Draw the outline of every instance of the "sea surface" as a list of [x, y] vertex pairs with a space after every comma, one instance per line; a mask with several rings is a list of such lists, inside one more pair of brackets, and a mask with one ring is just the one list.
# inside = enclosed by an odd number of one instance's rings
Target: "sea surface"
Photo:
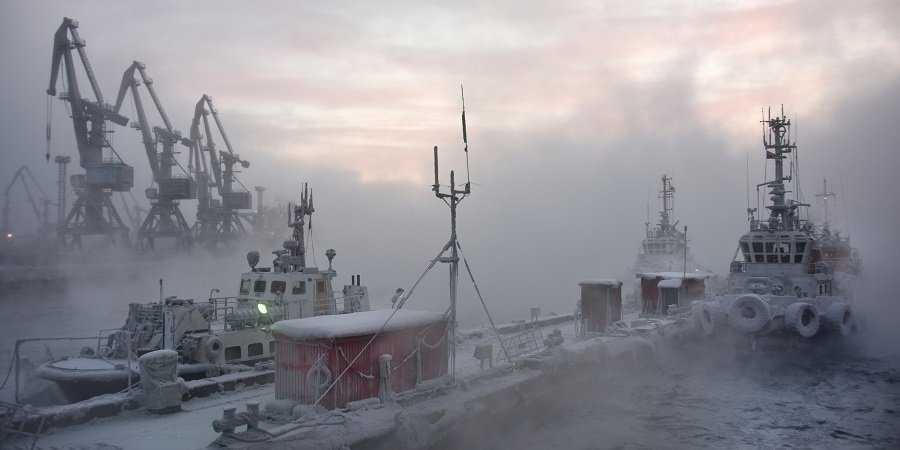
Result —
[[617, 368], [597, 376], [596, 383], [563, 389], [558, 398], [523, 408], [513, 416], [460, 429], [434, 448], [460, 449], [473, 448], [516, 449], [672, 449], [705, 448], [900, 448], [900, 357], [863, 357], [858, 347], [823, 353], [794, 352], [748, 354], [727, 351], [683, 348], [660, 351], [658, 360], [646, 365]]

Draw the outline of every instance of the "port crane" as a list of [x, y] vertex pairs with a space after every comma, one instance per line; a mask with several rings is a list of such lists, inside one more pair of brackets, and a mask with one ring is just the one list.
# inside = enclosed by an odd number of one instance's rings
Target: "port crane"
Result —
[[[191, 229], [179, 208], [179, 200], [197, 198], [196, 182], [183, 168], [184, 176], [178, 176], [172, 171], [176, 167], [181, 168], [176, 159], [176, 143], [191, 148], [193, 143], [187, 138], [183, 138], [181, 132], [173, 128], [153, 86], [153, 80], [147, 74], [145, 64], [135, 61], [124, 72], [114, 109], [115, 113], [119, 113], [127, 93], [131, 93], [137, 119], [130, 125], [141, 132], [143, 143], [152, 173], [152, 177], [158, 188], [149, 188], [144, 192], [151, 203], [151, 208], [141, 224], [137, 234], [139, 249], [154, 250], [156, 238], [175, 238], [176, 248], [189, 248], [191, 243]], [[164, 125], [151, 127], [144, 109], [139, 87], [145, 86]]]
[[[42, 235], [48, 233], [53, 229], [49, 219], [49, 207], [57, 204], [49, 200], [46, 194], [32, 173], [28, 166], [22, 165], [15, 173], [12, 179], [5, 189], [2, 207], [2, 232], [5, 240], [10, 240], [14, 238], [14, 233], [9, 223], [11, 201], [10, 196], [13, 187], [19, 182], [22, 186], [26, 195], [26, 199], [31, 208], [38, 223], [38, 233]], [[40, 195], [36, 202], [34, 195], [35, 192]]]
[[[234, 151], [210, 96], [204, 94], [196, 104], [190, 131], [189, 139], [192, 144], [189, 169], [193, 172], [198, 185], [198, 204], [197, 219], [194, 226], [194, 236], [209, 247], [227, 243], [237, 236], [246, 232], [237, 210], [252, 209], [252, 195], [235, 177], [235, 164], [247, 169], [250, 165], [249, 161], [241, 159]], [[208, 118], [212, 115], [215, 126], [225, 145], [227, 151], [217, 150], [212, 127]], [[212, 191], [214, 186], [219, 198], [213, 198]], [[235, 189], [235, 181], [240, 185], [240, 189]]]
[[[129, 230], [118, 213], [110, 198], [113, 191], [122, 192], [131, 190], [133, 183], [133, 168], [124, 163], [112, 147], [107, 136], [111, 131], [107, 129], [107, 120], [122, 126], [128, 124], [128, 119], [114, 111], [112, 107], [105, 103], [85, 49], [86, 43], [78, 34], [78, 21], [65, 17], [54, 37], [49, 87], [47, 93], [51, 96], [57, 96], [56, 87], [60, 70], [64, 72], [63, 85], [65, 90], [59, 93], [59, 98], [69, 104], [79, 156], [79, 163], [86, 173], [73, 175], [71, 181], [77, 197], [70, 211], [59, 225], [57, 233], [61, 243], [66, 248], [81, 247], [83, 235], [103, 235], [106, 242], [128, 244]], [[95, 102], [83, 97], [79, 87], [73, 50], [77, 51], [81, 64], [93, 91]]]

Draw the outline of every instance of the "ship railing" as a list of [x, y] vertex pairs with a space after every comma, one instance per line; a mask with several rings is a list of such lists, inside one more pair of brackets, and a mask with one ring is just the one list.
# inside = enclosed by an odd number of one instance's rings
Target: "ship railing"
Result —
[[224, 322], [225, 317], [233, 312], [238, 302], [236, 297], [231, 296], [229, 297], [210, 297], [208, 301], [211, 307], [210, 314], [210, 322]]

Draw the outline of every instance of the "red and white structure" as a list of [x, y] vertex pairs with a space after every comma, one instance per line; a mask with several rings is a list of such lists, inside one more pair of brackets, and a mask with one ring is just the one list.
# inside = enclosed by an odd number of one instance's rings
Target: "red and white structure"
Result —
[[275, 343], [275, 399], [290, 399], [303, 404], [318, 404], [330, 409], [343, 407], [349, 402], [371, 398], [384, 398], [413, 388], [422, 381], [448, 374], [448, 336], [449, 317], [440, 313], [421, 311], [388, 309], [347, 314], [319, 316], [278, 322], [272, 326]]

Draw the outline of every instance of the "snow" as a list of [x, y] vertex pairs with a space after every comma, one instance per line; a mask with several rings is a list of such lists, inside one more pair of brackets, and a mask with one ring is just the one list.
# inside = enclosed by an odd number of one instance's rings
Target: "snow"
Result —
[[[360, 402], [357, 408], [329, 413], [313, 420], [318, 425], [301, 429], [294, 423], [280, 425], [262, 422], [261, 426], [273, 432], [283, 428], [297, 429], [284, 438], [257, 448], [338, 448], [345, 444], [385, 435], [397, 430], [395, 437], [409, 444], [430, 442], [429, 434], [447, 428], [466, 413], [466, 404], [475, 403], [490, 406], [491, 393], [515, 389], [515, 385], [541, 377], [541, 370], [513, 369], [504, 361], [495, 361], [494, 369], [481, 370], [477, 359], [472, 357], [475, 346], [498, 342], [486, 326], [481, 329], [460, 333], [457, 366], [457, 375], [464, 389], [455, 389], [452, 393], [406, 407]], [[182, 412], [162, 416], [148, 414], [145, 410], [128, 411], [114, 417], [99, 419], [86, 424], [51, 430], [37, 442], [41, 448], [69, 448], [188, 449], [205, 448], [219, 436], [211, 426], [212, 421], [222, 417], [223, 408], [235, 406], [240, 413], [248, 402], [259, 402], [262, 406], [275, 400], [273, 385], [253, 385], [231, 392], [193, 399], [182, 404]], [[579, 340], [573, 322], [544, 326], [544, 334], [558, 327], [566, 341], [557, 357], [567, 361], [593, 360], [604, 355], [611, 358], [637, 353], [648, 347], [652, 352], [652, 344], [640, 337], [602, 336]], [[302, 336], [329, 336], [324, 332], [375, 332], [384, 322], [392, 310], [279, 322], [277, 326]], [[439, 313], [399, 310], [390, 323], [393, 327], [429, 324], [443, 317]], [[352, 326], [339, 326], [326, 319], [338, 318], [345, 320], [352, 318]], [[418, 419], [434, 416], [434, 411], [443, 411], [443, 417], [435, 423]], [[298, 324], [313, 324], [315, 329], [298, 328]]]
[[659, 282], [657, 286], [660, 288], [680, 288], [682, 284], [682, 279], [664, 279]]
[[50, 364], [50, 366], [58, 369], [71, 370], [100, 370], [124, 367], [125, 361], [119, 360], [109, 360], [98, 358], [68, 358], [56, 361]]
[[620, 287], [623, 283], [616, 279], [611, 279], [597, 278], [595, 279], [590, 279], [579, 282], [579, 286], [607, 286]]
[[348, 314], [330, 315], [280, 321], [275, 323], [272, 327], [272, 332], [294, 340], [330, 339], [374, 334], [384, 326], [384, 332], [394, 331], [427, 326], [443, 319], [443, 314], [434, 312], [410, 310], [395, 310], [387, 309]]
[[706, 279], [711, 277], [711, 274], [706, 272], [688, 272], [686, 273], [678, 271], [680, 272], [645, 272], [636, 274], [637, 277], [647, 279], [653, 279], [657, 278], [666, 279], [680, 279], [701, 280]]

